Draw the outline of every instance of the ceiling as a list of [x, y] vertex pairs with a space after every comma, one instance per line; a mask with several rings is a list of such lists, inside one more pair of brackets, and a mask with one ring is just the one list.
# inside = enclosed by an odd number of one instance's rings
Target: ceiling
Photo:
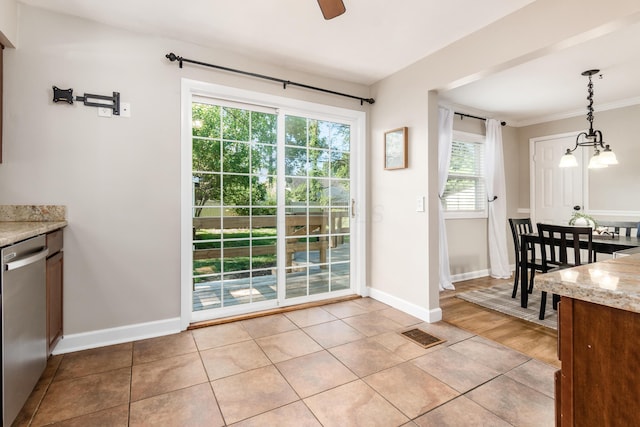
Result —
[[[535, 0], [401, 0], [344, 0], [346, 13], [330, 21], [324, 21], [316, 0], [189, 0], [185, 2], [162, 0], [17, 0], [23, 3], [143, 33], [181, 40], [237, 53], [291, 69], [368, 85], [388, 76], [459, 39], [525, 6]], [[585, 113], [587, 79], [579, 73], [596, 67], [602, 70], [603, 79], [595, 79], [595, 108], [622, 103], [640, 103], [640, 50], [637, 43], [640, 38], [640, 23], [576, 45], [440, 94], [442, 99], [466, 112], [478, 112], [518, 125]]]
[[587, 127], [586, 116], [588, 78], [581, 75], [585, 70], [600, 69], [600, 75], [593, 75], [595, 111], [631, 105], [640, 104], [640, 22], [588, 40], [492, 75], [472, 83], [444, 92], [440, 97], [446, 102], [482, 112], [498, 119], [505, 120], [511, 125], [520, 126], [580, 115], [585, 115], [585, 127]]

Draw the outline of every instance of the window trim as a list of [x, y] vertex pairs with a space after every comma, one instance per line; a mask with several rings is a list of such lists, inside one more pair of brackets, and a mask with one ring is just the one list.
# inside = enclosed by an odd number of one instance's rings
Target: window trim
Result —
[[[446, 220], [451, 219], [488, 219], [488, 204], [484, 204], [484, 210], [480, 211], [448, 211], [443, 209], [443, 213]], [[484, 135], [466, 132], [454, 130], [452, 136], [453, 140], [461, 142], [474, 143], [482, 144], [485, 148], [486, 136]], [[483, 177], [486, 181], [486, 170]]]

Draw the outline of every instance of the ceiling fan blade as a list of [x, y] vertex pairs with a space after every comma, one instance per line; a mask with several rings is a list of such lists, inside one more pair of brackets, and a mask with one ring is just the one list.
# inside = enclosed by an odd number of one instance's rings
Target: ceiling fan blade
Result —
[[329, 20], [334, 18], [344, 13], [346, 9], [342, 0], [317, 0], [325, 20]]

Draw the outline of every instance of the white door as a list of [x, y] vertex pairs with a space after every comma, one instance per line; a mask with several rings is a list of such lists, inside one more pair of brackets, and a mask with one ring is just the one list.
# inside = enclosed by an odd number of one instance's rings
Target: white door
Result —
[[531, 214], [534, 224], [538, 222], [561, 224], [567, 224], [576, 205], [583, 209], [584, 203], [583, 168], [584, 160], [581, 148], [574, 152], [580, 166], [572, 168], [559, 168], [559, 163], [567, 148], [572, 148], [575, 144], [575, 134], [565, 134], [531, 139], [532, 158], [531, 169], [531, 202], [532, 210]]

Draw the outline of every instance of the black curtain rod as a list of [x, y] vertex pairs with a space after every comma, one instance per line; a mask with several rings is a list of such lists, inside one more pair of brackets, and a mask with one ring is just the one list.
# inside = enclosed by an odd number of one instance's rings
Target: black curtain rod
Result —
[[207, 63], [188, 59], [178, 56], [173, 53], [170, 53], [164, 56], [172, 62], [178, 60], [180, 68], [183, 68], [183, 62], [214, 68], [230, 72], [237, 73], [249, 76], [268, 80], [278, 82], [283, 84], [283, 90], [289, 85], [292, 86], [296, 86], [308, 89], [359, 100], [361, 105], [365, 102], [372, 104], [376, 101], [372, 98], [364, 98], [352, 95], [330, 90], [291, 81], [278, 78], [231, 68]]
[[[461, 119], [465, 117], [481, 120], [483, 120], [484, 121], [488, 119], [464, 113], [456, 112], [454, 112], [455, 115], [459, 115], [461, 118]], [[502, 121], [499, 123], [503, 126], [507, 125], [505, 121]]]

